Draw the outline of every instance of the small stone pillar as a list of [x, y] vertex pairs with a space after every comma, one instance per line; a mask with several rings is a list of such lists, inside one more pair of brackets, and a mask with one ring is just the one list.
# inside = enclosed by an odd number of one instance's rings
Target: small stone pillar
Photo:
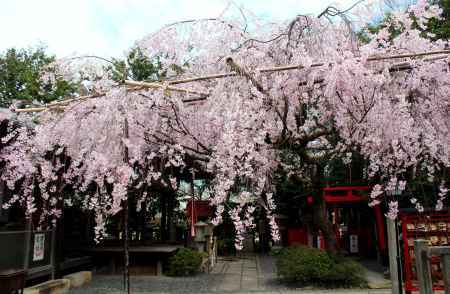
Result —
[[207, 245], [207, 236], [212, 236], [213, 226], [210, 224], [205, 223], [205, 222], [200, 221], [195, 224], [195, 227], [196, 233], [194, 241], [196, 244], [196, 248], [201, 252], [208, 252]]

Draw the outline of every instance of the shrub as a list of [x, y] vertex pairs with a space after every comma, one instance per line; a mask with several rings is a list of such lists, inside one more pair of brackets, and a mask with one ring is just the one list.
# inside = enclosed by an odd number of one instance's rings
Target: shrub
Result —
[[327, 252], [314, 248], [302, 246], [292, 247], [283, 249], [277, 256], [277, 272], [278, 276], [282, 281], [290, 283], [300, 284], [304, 286], [310, 285], [332, 287], [361, 287], [366, 286], [365, 275], [365, 270], [360, 264], [347, 258], [338, 258], [334, 256], [330, 256]]
[[287, 282], [297, 282], [306, 283], [320, 279], [328, 274], [332, 266], [332, 261], [326, 252], [307, 247], [300, 246], [298, 247], [290, 247], [283, 250], [279, 253], [277, 263], [278, 276]]
[[234, 243], [235, 243], [235, 239], [233, 238], [223, 238], [225, 239], [221, 239], [217, 240], [217, 248], [218, 254], [224, 256], [233, 255], [236, 253], [236, 249]]
[[203, 254], [197, 251], [185, 248], [182, 248], [177, 251], [177, 253], [169, 259], [167, 275], [172, 276], [183, 276], [192, 275], [198, 272], [202, 263]]
[[339, 263], [335, 263], [332, 272], [331, 270], [326, 279], [330, 285], [334, 285], [340, 287], [349, 287], [347, 288], [356, 287], [367, 287], [367, 282], [365, 278], [365, 268], [359, 263], [353, 260], [346, 258]]

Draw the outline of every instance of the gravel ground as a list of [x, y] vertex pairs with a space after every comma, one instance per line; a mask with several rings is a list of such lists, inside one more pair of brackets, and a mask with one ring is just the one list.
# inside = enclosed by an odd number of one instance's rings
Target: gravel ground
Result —
[[[209, 293], [211, 288], [213, 288], [217, 275], [200, 274], [193, 277], [180, 278], [178, 277], [155, 276], [131, 277], [131, 288], [133, 293]], [[94, 276], [93, 280], [90, 286], [86, 288], [75, 289], [71, 289], [70, 294], [108, 294], [123, 293], [123, 276], [118, 276], [107, 275], [103, 276]]]
[[[269, 256], [249, 257], [229, 259], [221, 259], [210, 274], [203, 273], [192, 277], [143, 276], [131, 276], [131, 289], [133, 294], [184, 293], [266, 293], [264, 294], [275, 293], [279, 294], [286, 293], [294, 293], [315, 294], [319, 293], [340, 294], [386, 294], [390, 293], [390, 289], [376, 290], [363, 289], [351, 290], [346, 289], [338, 290], [329, 290], [305, 288], [301, 289], [292, 289], [282, 285], [277, 281], [276, 276], [275, 265], [273, 257]], [[94, 275], [92, 283], [87, 287], [76, 289], [71, 289], [69, 294], [123, 294], [123, 277], [116, 275]]]

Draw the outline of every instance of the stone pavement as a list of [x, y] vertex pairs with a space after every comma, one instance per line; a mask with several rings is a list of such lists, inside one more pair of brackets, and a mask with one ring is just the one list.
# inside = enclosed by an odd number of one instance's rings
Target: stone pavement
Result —
[[366, 268], [366, 280], [367, 278], [369, 288], [376, 289], [382, 289], [391, 288], [392, 286], [391, 280], [385, 278], [383, 273], [385, 269], [381, 266], [374, 260], [365, 260], [360, 263]]
[[[276, 273], [274, 259], [270, 256], [243, 255], [239, 257], [227, 258], [220, 258], [217, 264], [211, 272], [197, 275], [193, 277], [180, 277], [180, 278], [161, 276], [133, 276], [131, 280], [132, 290], [132, 294], [157, 293], [253, 293], [251, 294], [263, 293], [267, 294], [272, 293], [282, 294], [292, 293], [315, 294], [319, 293], [346, 294], [385, 294], [390, 293], [390, 289], [380, 289], [376, 290], [368, 289], [346, 289], [330, 290], [306, 288], [290, 288], [280, 284], [276, 278]], [[71, 290], [69, 294], [116, 294], [123, 293], [123, 278], [120, 276], [113, 276], [109, 275], [97, 276], [94, 275], [92, 283], [89, 287], [85, 287]]]
[[216, 286], [212, 291], [226, 292], [248, 290], [248, 291], [261, 290], [261, 282], [259, 278], [259, 270], [257, 266], [256, 258], [253, 256], [225, 259], [220, 260], [211, 273], [212, 274], [224, 277], [219, 280]]

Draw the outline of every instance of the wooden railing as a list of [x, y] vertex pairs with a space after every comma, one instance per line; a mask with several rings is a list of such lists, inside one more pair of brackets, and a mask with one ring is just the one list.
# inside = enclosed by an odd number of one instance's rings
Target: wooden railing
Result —
[[414, 240], [414, 250], [416, 261], [416, 268], [418, 280], [419, 282], [420, 294], [429, 294], [433, 293], [433, 285], [431, 271], [430, 261], [433, 256], [440, 256], [442, 265], [442, 271], [445, 288], [445, 294], [450, 294], [450, 246], [438, 246], [428, 247], [428, 240]]

